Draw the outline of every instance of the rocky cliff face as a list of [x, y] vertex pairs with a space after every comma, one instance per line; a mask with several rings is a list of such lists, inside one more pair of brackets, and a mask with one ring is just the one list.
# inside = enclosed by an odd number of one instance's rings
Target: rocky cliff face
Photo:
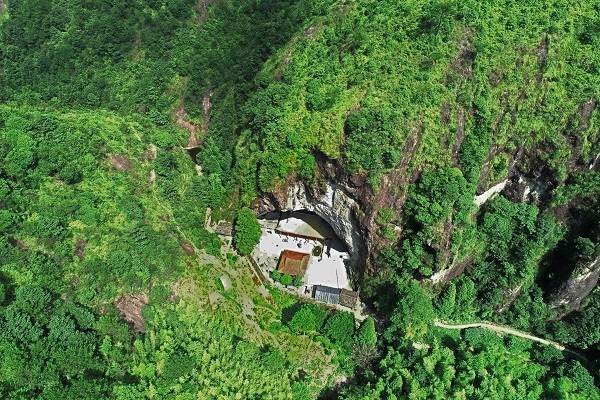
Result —
[[[317, 178], [309, 183], [292, 178], [284, 185], [269, 193], [263, 193], [252, 206], [259, 213], [275, 210], [287, 211], [304, 209], [314, 212], [330, 224], [336, 233], [348, 246], [355, 264], [355, 278], [372, 271], [374, 257], [382, 247], [392, 242], [377, 235], [377, 226], [375, 221], [378, 211], [385, 207], [394, 210], [398, 218], [392, 222], [400, 233], [402, 229], [402, 214], [409, 184], [418, 180], [420, 173], [420, 166], [410, 166], [419, 145], [419, 133], [416, 129], [405, 143], [402, 160], [398, 166], [382, 176], [378, 190], [373, 190], [361, 174], [348, 174], [337, 160], [333, 160], [321, 155], [317, 156], [318, 165]], [[474, 198], [475, 206], [480, 207], [493, 196], [501, 194], [516, 202], [527, 202], [536, 204], [543, 209], [547, 207], [552, 191], [556, 186], [556, 177], [539, 158], [535, 151], [525, 155], [522, 149], [517, 149], [511, 156], [512, 162], [506, 176], [499, 182], [491, 181], [480, 188]], [[446, 266], [430, 278], [433, 283], [443, 285], [455, 278], [471, 263], [470, 259], [447, 259]], [[444, 225], [441, 236], [449, 240], [452, 234], [453, 225], [449, 223]], [[592, 283], [594, 273], [585, 278], [581, 277], [572, 281], [572, 285], [585, 285], [584, 281]], [[579, 288], [578, 293], [583, 294], [579, 300], [587, 295], [589, 290]], [[515, 290], [513, 298], [519, 293], [520, 286]], [[567, 289], [562, 293], [573, 292], [573, 288]], [[564, 299], [567, 304], [577, 300]]]
[[[461, 163], [462, 151], [473, 145], [476, 128], [491, 132], [492, 139], [482, 147], [481, 163], [474, 202], [476, 207], [480, 207], [494, 195], [501, 194], [515, 202], [535, 203], [542, 212], [547, 212], [555, 189], [574, 171], [600, 168], [600, 156], [595, 156], [598, 147], [592, 147], [593, 155], [584, 152], [584, 133], [596, 127], [594, 114], [598, 104], [594, 98], [586, 98], [571, 113], [566, 124], [549, 129], [558, 139], [541, 135], [532, 143], [522, 141], [521, 124], [527, 124], [527, 117], [543, 109], [543, 99], [532, 101], [543, 92], [545, 67], [549, 44], [547, 35], [542, 36], [537, 47], [524, 52], [516, 62], [516, 67], [521, 69], [526, 58], [538, 60], [529, 70], [523, 66], [524, 86], [517, 91], [508, 90], [512, 86], [503, 83], [503, 75], [492, 71], [490, 78], [493, 93], [490, 98], [498, 104], [484, 124], [480, 120], [482, 113], [477, 102], [463, 100], [476, 93], [462, 92], [460, 87], [474, 80], [472, 65], [476, 56], [472, 33], [468, 29], [457, 43], [458, 52], [448, 67], [447, 78], [460, 88], [440, 105], [439, 130], [434, 138], [419, 118], [406, 126], [404, 142], [399, 150], [400, 156], [394, 168], [388, 169], [379, 177], [377, 189], [373, 189], [367, 180], [366, 174], [349, 174], [343, 166], [345, 161], [331, 159], [323, 155], [318, 148], [313, 149], [318, 165], [316, 179], [308, 184], [291, 178], [286, 184], [270, 193], [264, 193], [255, 204], [255, 208], [262, 211], [307, 209], [316, 213], [329, 222], [338, 235], [348, 244], [361, 272], [373, 273], [374, 258], [385, 245], [397, 245], [392, 236], [402, 239], [402, 232], [406, 227], [403, 212], [410, 184], [418, 181], [422, 171], [445, 165], [467, 170]], [[451, 218], [436, 228], [436, 239], [426, 243], [436, 255], [435, 274], [430, 278], [433, 283], [443, 285], [460, 275], [473, 261], [474, 255], [461, 253], [451, 257], [451, 247], [456, 226]], [[395, 234], [384, 237], [376, 221], [378, 213], [383, 209], [392, 210], [394, 217], [387, 228]], [[524, 285], [517, 281], [503, 309], [509, 307]], [[571, 218], [573, 207], [569, 206], [560, 220]], [[593, 274], [583, 280], [573, 281], [585, 286], [584, 282], [592, 282]], [[588, 135], [586, 140], [596, 140], [594, 135]], [[431, 153], [433, 147], [437, 153], [437, 160]], [[537, 136], [534, 131], [527, 136]]]
[[361, 259], [365, 254], [365, 238], [361, 235], [361, 231], [356, 214], [360, 209], [356, 201], [347, 194], [340, 185], [332, 182], [326, 182], [323, 192], [313, 192], [306, 185], [301, 182], [296, 182], [288, 187], [287, 199], [282, 206], [282, 210], [296, 210], [305, 209], [314, 212], [330, 224], [332, 228], [339, 238], [345, 242], [349, 248], [350, 254], [355, 262]]
[[588, 296], [598, 283], [600, 275], [600, 255], [597, 255], [595, 258], [577, 267], [571, 275], [552, 295], [550, 299], [550, 306], [559, 310], [559, 314], [564, 314], [572, 310], [578, 310], [583, 299]]

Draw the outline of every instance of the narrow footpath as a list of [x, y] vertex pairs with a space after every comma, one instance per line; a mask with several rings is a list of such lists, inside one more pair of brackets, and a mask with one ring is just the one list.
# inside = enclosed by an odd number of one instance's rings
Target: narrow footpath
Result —
[[585, 355], [558, 342], [538, 337], [522, 331], [509, 327], [486, 322], [478, 322], [463, 324], [450, 324], [436, 319], [433, 324], [439, 328], [461, 330], [471, 328], [481, 328], [491, 330], [500, 333], [516, 336], [533, 341], [546, 345], [552, 346], [559, 350], [570, 354], [583, 361], [586, 365], [591, 366], [593, 364]]

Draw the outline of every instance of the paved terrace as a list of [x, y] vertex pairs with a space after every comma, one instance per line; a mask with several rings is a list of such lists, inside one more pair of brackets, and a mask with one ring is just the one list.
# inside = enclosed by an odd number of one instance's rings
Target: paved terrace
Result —
[[[337, 288], [343, 288], [351, 290], [346, 267], [346, 262], [349, 258], [349, 254], [343, 250], [341, 244], [333, 240], [327, 241], [328, 245], [323, 246], [323, 242], [315, 239], [308, 239], [291, 236], [281, 233], [273, 229], [263, 227], [263, 234], [259, 243], [253, 251], [252, 256], [259, 266], [267, 275], [276, 268], [282, 250], [289, 250], [311, 254], [307, 270], [303, 280], [304, 286], [322, 285]], [[313, 249], [318, 246], [323, 247], [322, 255], [313, 257]]]

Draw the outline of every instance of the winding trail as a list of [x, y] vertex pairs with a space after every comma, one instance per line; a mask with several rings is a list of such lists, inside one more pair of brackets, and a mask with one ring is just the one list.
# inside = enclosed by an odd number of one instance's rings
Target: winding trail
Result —
[[482, 328], [505, 334], [516, 336], [533, 341], [546, 345], [552, 346], [561, 351], [571, 354], [579, 359], [589, 366], [594, 365], [585, 355], [558, 342], [538, 337], [522, 331], [509, 327], [486, 322], [476, 322], [464, 324], [450, 324], [436, 319], [433, 324], [439, 328], [461, 330], [471, 328]]

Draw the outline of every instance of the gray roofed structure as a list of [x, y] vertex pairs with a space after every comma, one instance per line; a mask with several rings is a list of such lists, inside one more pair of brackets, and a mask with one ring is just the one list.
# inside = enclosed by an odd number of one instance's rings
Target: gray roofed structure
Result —
[[313, 292], [313, 296], [316, 300], [331, 304], [339, 304], [340, 298], [340, 294], [341, 290], [337, 288], [327, 287], [329, 286], [316, 285]]

